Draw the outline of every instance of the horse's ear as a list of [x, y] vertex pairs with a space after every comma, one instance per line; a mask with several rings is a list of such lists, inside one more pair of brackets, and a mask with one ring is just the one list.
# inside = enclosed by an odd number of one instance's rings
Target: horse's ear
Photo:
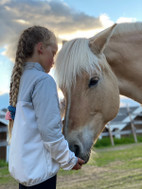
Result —
[[106, 45], [109, 41], [113, 33], [114, 29], [115, 28], [117, 24], [115, 24], [111, 27], [110, 27], [103, 31], [99, 33], [95, 36], [92, 38], [90, 38], [89, 45], [89, 46], [94, 53], [97, 54], [103, 53], [104, 50]]

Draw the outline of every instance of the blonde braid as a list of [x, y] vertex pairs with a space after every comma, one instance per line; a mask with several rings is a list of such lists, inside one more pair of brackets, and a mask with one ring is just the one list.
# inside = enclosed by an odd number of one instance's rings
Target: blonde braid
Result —
[[[22, 74], [24, 62], [25, 61], [25, 57], [23, 53], [24, 49], [23, 48], [24, 39], [22, 35], [19, 41], [16, 54], [15, 65], [14, 65], [11, 77], [10, 90], [10, 105], [14, 107], [16, 107], [18, 95], [19, 90], [20, 80]], [[8, 126], [9, 134], [9, 138], [11, 138], [11, 135], [14, 121], [13, 120], [9, 120], [9, 128]]]

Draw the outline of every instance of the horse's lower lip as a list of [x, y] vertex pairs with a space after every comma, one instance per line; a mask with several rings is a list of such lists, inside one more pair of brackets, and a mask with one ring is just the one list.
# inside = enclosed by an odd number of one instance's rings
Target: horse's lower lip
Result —
[[88, 164], [86, 163], [90, 160], [87, 160], [87, 162], [86, 160], [84, 164]]
[[81, 153], [80, 158], [84, 160], [85, 164], [89, 161], [90, 155], [90, 153], [86, 155], [82, 154]]

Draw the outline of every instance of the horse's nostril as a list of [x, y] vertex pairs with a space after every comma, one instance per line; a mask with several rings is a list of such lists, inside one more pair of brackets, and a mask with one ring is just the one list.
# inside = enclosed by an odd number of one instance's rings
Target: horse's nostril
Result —
[[78, 145], [75, 144], [74, 147], [74, 151], [76, 156], [78, 157], [80, 153], [80, 149]]
[[70, 150], [74, 152], [76, 156], [79, 156], [80, 152], [80, 148], [79, 145], [75, 144], [70, 144], [69, 146]]

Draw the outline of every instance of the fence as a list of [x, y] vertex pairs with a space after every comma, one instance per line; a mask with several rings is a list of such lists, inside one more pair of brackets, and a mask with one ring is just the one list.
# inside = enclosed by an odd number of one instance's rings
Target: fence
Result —
[[0, 160], [3, 160], [8, 161], [8, 150], [7, 135], [7, 129], [8, 131], [7, 126], [1, 125], [0, 126]]
[[[109, 123], [108, 126], [108, 132], [102, 132], [100, 136], [100, 138], [109, 136], [111, 141], [112, 146], [116, 145], [114, 143], [113, 137], [120, 138], [122, 137], [120, 136], [130, 135], [132, 134], [134, 138], [135, 143], [137, 143], [137, 134], [142, 134], [142, 129], [136, 129], [136, 127], [134, 126], [138, 125], [142, 125], [142, 121], [134, 121], [132, 122], [127, 122], [127, 123], [125, 122], [126, 125], [129, 124], [131, 125], [131, 130], [118, 130], [120, 129], [113, 131], [111, 131]], [[117, 124], [119, 125], [118, 121], [117, 123], [116, 121], [116, 126]]]

